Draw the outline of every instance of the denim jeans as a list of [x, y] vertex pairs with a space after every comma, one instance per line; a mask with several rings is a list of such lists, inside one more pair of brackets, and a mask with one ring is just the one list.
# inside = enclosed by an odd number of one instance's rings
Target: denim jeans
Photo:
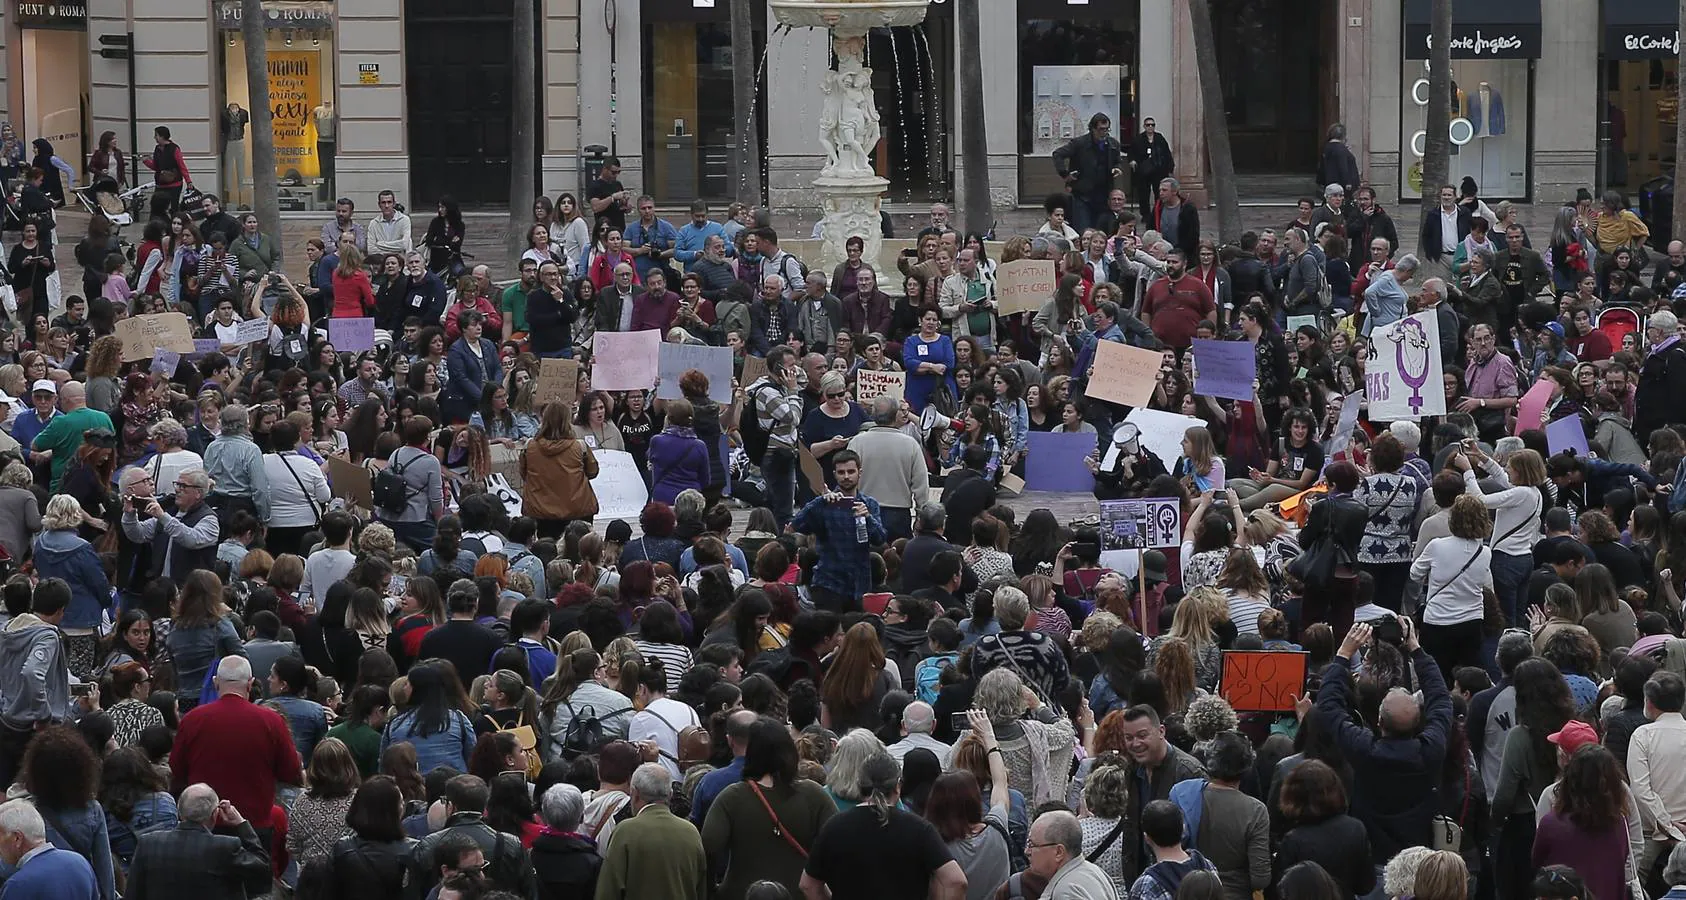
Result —
[[789, 522], [793, 514], [796, 471], [796, 454], [791, 450], [770, 446], [762, 461], [762, 473], [767, 486], [767, 506], [773, 513], [781, 529]]
[[1510, 626], [1524, 625], [1526, 620], [1527, 584], [1532, 568], [1532, 556], [1522, 556], [1493, 551], [1491, 564], [1495, 594]]

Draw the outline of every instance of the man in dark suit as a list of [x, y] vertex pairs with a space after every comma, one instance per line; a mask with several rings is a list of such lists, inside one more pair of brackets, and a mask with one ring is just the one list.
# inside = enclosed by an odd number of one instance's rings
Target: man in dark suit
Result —
[[1439, 203], [1437, 207], [1425, 210], [1420, 233], [1421, 257], [1428, 261], [1439, 264], [1449, 271], [1458, 243], [1468, 236], [1471, 229], [1471, 213], [1457, 204], [1456, 190], [1451, 185], [1443, 185], [1439, 190]]
[[1150, 117], [1142, 119], [1142, 130], [1134, 137], [1130, 150], [1130, 163], [1132, 171], [1132, 189], [1135, 194], [1141, 217], [1147, 220], [1155, 204], [1159, 183], [1174, 172], [1174, 159], [1167, 141], [1164, 136], [1156, 131], [1155, 121]]
[[179, 826], [174, 830], [141, 835], [129, 873], [125, 896], [134, 900], [173, 900], [180, 897], [191, 897], [195, 900], [240, 900], [269, 893], [272, 883], [269, 854], [253, 827], [231, 802], [219, 799], [215, 791], [205, 784], [193, 784], [184, 789], [178, 804]]
[[1510, 319], [1514, 319], [1515, 311], [1523, 308], [1535, 299], [1543, 289], [1550, 285], [1551, 277], [1540, 253], [1525, 246], [1522, 226], [1513, 224], [1505, 232], [1505, 248], [1495, 255], [1494, 272], [1504, 292]]
[[1072, 227], [1079, 233], [1095, 225], [1107, 211], [1107, 202], [1115, 180], [1123, 175], [1124, 153], [1117, 140], [1110, 136], [1111, 121], [1104, 113], [1097, 113], [1090, 118], [1087, 134], [1073, 139], [1053, 152], [1052, 157], [1057, 174], [1066, 182], [1074, 201], [1070, 210]]

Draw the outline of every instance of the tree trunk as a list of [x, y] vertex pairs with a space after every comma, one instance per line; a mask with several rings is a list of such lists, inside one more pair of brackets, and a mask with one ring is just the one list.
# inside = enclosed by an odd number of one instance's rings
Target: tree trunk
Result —
[[733, 78], [733, 107], [736, 137], [736, 144], [732, 159], [732, 176], [737, 200], [749, 206], [760, 206], [762, 201], [762, 190], [757, 120], [755, 108], [758, 86], [756, 82], [756, 65], [752, 0], [730, 0], [730, 20]]
[[959, 197], [966, 233], [988, 234], [995, 222], [990, 193], [985, 118], [984, 92], [980, 48], [980, 0], [957, 0], [955, 9], [960, 70], [959, 98], [960, 102], [960, 118], [964, 123], [961, 135], [962, 176]]
[[518, 256], [526, 249], [526, 225], [531, 222], [531, 203], [537, 192], [535, 184], [536, 86], [538, 78], [536, 58], [536, 0], [515, 0], [513, 11], [513, 62], [511, 170], [507, 242], [512, 253]]
[[286, 241], [282, 238], [277, 185], [272, 107], [268, 91], [268, 56], [265, 12], [261, 0], [241, 0], [241, 32], [245, 47], [252, 151], [253, 211], [258, 218], [262, 232], [272, 237], [278, 258], [284, 255]]
[[[1680, 114], [1686, 108], [1686, 96], [1686, 84], [1677, 84], [1677, 93], [1675, 163], [1673, 175], [1673, 196], [1671, 238], [1675, 240], [1686, 240], [1686, 191], [1681, 183], [1681, 161], [1686, 151], [1686, 117]], [[1680, 0], [1680, 18], [1682, 25], [1686, 27], [1686, 0]]]
[[1242, 232], [1241, 215], [1235, 177], [1235, 165], [1228, 131], [1221, 77], [1212, 22], [1210, 0], [1190, 0], [1189, 7], [1192, 36], [1198, 70], [1204, 131], [1210, 168], [1210, 184], [1216, 208], [1221, 241], [1228, 243], [1239, 242]]
[[[1428, 87], [1429, 96], [1426, 110], [1425, 133], [1421, 196], [1425, 211], [1435, 208], [1439, 188], [1450, 180], [1450, 156], [1449, 125], [1451, 116], [1450, 95], [1451, 88], [1450, 53], [1452, 14], [1452, 0], [1432, 0], [1431, 11]], [[1422, 239], [1423, 230], [1419, 229], [1419, 250], [1424, 253], [1429, 251]]]

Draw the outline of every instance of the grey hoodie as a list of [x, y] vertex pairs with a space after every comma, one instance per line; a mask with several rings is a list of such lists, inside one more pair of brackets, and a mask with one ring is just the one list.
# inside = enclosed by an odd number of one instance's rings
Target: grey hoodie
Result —
[[57, 628], [44, 622], [31, 612], [12, 618], [0, 635], [0, 659], [9, 660], [8, 665], [0, 666], [0, 723], [15, 730], [29, 729], [39, 722], [62, 722], [70, 717], [69, 674], [63, 651], [62, 636]]

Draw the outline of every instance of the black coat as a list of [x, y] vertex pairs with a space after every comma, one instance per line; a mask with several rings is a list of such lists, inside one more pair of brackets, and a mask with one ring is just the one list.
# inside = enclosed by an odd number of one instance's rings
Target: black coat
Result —
[[1369, 244], [1376, 238], [1386, 238], [1394, 252], [1399, 251], [1399, 238], [1396, 226], [1392, 219], [1379, 205], [1374, 205], [1370, 214], [1366, 215], [1354, 206], [1354, 214], [1348, 219], [1349, 261], [1355, 273], [1370, 263]]
[[361, 900], [400, 900], [407, 857], [414, 843], [411, 839], [389, 842], [367, 841], [353, 835], [342, 838], [334, 847], [331, 858], [332, 874], [341, 896]]
[[1686, 422], [1686, 404], [1679, 399], [1686, 396], [1686, 345], [1678, 342], [1660, 353], [1651, 353], [1642, 363], [1635, 391], [1635, 413], [1632, 432], [1643, 446], [1648, 446], [1651, 432], [1667, 425]]
[[1321, 157], [1316, 170], [1316, 180], [1320, 189], [1330, 184], [1340, 184], [1344, 189], [1349, 202], [1361, 180], [1358, 164], [1352, 152], [1344, 141], [1330, 140], [1323, 147]]
[[539, 900], [583, 900], [594, 896], [599, 872], [604, 862], [596, 847], [589, 839], [573, 834], [564, 835], [545, 832], [535, 838], [530, 850], [532, 863], [538, 882]]
[[1074, 176], [1070, 186], [1072, 195], [1103, 198], [1112, 190], [1114, 181], [1113, 170], [1125, 168], [1125, 152], [1114, 138], [1108, 137], [1097, 143], [1092, 134], [1087, 133], [1073, 139], [1053, 152], [1052, 157], [1056, 172], [1062, 179]]
[[1150, 140], [1146, 132], [1139, 132], [1132, 141], [1129, 153], [1129, 157], [1135, 168], [1134, 173], [1136, 178], [1156, 182], [1171, 175], [1175, 168], [1172, 153], [1164, 135], [1156, 131]]
[[1375, 887], [1376, 875], [1372, 862], [1366, 829], [1361, 822], [1349, 815], [1339, 814], [1317, 822], [1298, 824], [1289, 831], [1279, 843], [1275, 863], [1278, 875], [1299, 862], [1314, 862], [1322, 866], [1343, 889], [1343, 894], [1362, 898]]
[[979, 472], [963, 467], [948, 474], [943, 488], [941, 500], [947, 514], [945, 536], [963, 546], [970, 542], [972, 521], [995, 504], [996, 487]]
[[[1424, 257], [1430, 261], [1439, 262], [1445, 254], [1442, 248], [1442, 212], [1436, 204], [1424, 211], [1420, 233]], [[1457, 207], [1457, 240], [1461, 241], [1469, 235], [1471, 228], [1471, 214], [1462, 207]], [[1450, 265], [1450, 258], [1445, 261]]]
[[272, 882], [269, 853], [248, 821], [240, 825], [236, 835], [214, 833], [199, 825], [184, 821], [176, 829], [141, 835], [130, 869], [124, 896], [136, 900], [174, 900], [181, 897], [191, 897], [195, 900], [241, 900], [269, 892]]

